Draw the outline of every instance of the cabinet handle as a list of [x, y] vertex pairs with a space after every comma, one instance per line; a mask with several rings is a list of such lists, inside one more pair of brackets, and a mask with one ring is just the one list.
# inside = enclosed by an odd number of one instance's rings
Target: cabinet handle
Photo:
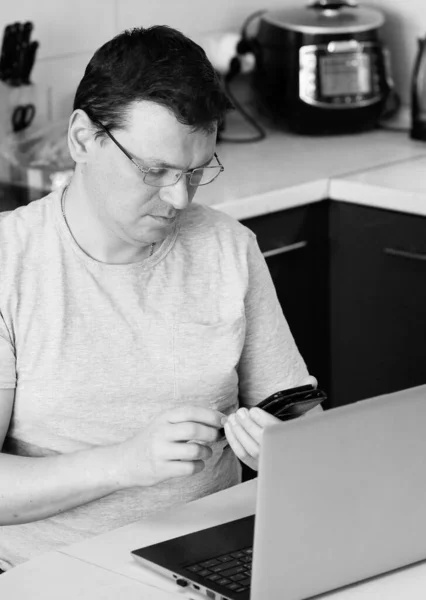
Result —
[[400, 250], [392, 248], [384, 248], [384, 253], [393, 256], [400, 257], [408, 259], [423, 261], [426, 261], [426, 254], [422, 254], [403, 250]]
[[262, 253], [265, 258], [297, 250], [307, 246], [308, 242], [306, 241], [301, 241], [291, 244], [275, 249], [263, 252]]

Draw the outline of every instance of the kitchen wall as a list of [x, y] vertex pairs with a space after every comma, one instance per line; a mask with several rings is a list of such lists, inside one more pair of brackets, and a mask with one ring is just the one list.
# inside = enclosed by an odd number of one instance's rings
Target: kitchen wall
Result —
[[[49, 122], [68, 115], [71, 109], [74, 91], [94, 50], [104, 42], [123, 29], [134, 26], [148, 26], [154, 24], [167, 24], [177, 28], [202, 43], [207, 33], [219, 30], [238, 30], [246, 17], [256, 10], [302, 4], [302, 0], [270, 0], [265, 4], [259, 4], [258, 0], [160, 0], [154, 2], [143, 0], [16, 0], [10, 2], [3, 0], [0, 15], [0, 31], [9, 22], [31, 20], [36, 24], [32, 39], [38, 39], [41, 45], [32, 78], [35, 84], [33, 92], [37, 97], [39, 122]], [[370, 4], [379, 8], [386, 14], [387, 22], [384, 34], [391, 48], [395, 81], [404, 104], [409, 104], [409, 84], [416, 47], [416, 37], [426, 35], [426, 13], [423, 0], [371, 0]]]

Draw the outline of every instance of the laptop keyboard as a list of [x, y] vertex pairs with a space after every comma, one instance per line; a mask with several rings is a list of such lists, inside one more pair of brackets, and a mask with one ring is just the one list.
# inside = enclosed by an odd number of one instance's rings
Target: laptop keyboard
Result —
[[208, 582], [214, 582], [236, 593], [244, 592], [250, 588], [252, 559], [252, 546], [238, 551], [216, 557], [209, 560], [194, 564], [186, 567], [189, 572], [194, 573], [206, 580], [205, 586], [208, 587]]

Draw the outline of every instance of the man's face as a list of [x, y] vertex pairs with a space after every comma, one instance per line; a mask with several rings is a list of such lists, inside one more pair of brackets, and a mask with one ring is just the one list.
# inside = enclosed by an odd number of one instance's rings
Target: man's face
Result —
[[[173, 186], [159, 188], [150, 186], [144, 183], [143, 174], [110, 139], [106, 138], [96, 142], [90, 162], [85, 167], [85, 179], [98, 217], [110, 236], [127, 245], [137, 246], [161, 241], [171, 232], [177, 213], [186, 208], [193, 198], [197, 188], [189, 185], [188, 177], [184, 176]], [[183, 170], [204, 166], [213, 158], [216, 140], [216, 132], [210, 134], [200, 131], [192, 132], [190, 127], [180, 124], [169, 110], [152, 102], [139, 102], [130, 109], [126, 129], [111, 132], [114, 136], [138, 164], [145, 168], [162, 166], [167, 164]]]

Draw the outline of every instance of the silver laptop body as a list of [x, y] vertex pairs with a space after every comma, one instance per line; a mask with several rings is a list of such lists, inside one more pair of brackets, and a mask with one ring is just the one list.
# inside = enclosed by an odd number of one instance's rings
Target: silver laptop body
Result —
[[264, 432], [258, 482], [251, 590], [251, 600], [300, 600], [416, 562], [426, 559], [426, 385], [393, 394], [378, 397], [272, 426]]

